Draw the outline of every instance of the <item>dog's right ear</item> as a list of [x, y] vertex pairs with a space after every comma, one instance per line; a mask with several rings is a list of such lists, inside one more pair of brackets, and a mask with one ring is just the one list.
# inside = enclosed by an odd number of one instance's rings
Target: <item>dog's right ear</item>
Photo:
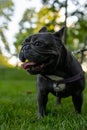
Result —
[[62, 38], [64, 36], [65, 28], [66, 27], [62, 27], [60, 30], [54, 33], [55, 36], [58, 37]]
[[39, 34], [41, 32], [47, 32], [47, 28], [45, 26], [43, 27], [39, 30]]

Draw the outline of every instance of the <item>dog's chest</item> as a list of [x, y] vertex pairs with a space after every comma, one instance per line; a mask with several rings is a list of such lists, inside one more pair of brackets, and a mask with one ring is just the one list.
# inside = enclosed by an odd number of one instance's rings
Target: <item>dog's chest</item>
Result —
[[64, 90], [65, 88], [65, 84], [64, 83], [60, 84], [57, 84], [57, 82], [64, 79], [65, 78], [53, 75], [46, 75], [46, 77], [53, 81], [53, 87], [55, 92], [59, 92]]

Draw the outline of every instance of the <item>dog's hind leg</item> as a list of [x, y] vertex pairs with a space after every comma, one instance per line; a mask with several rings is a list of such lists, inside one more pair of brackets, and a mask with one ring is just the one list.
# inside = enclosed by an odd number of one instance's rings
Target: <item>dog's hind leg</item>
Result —
[[81, 110], [83, 102], [83, 93], [81, 93], [77, 95], [73, 95], [72, 98], [73, 103], [75, 108], [75, 110], [77, 113], [81, 113]]

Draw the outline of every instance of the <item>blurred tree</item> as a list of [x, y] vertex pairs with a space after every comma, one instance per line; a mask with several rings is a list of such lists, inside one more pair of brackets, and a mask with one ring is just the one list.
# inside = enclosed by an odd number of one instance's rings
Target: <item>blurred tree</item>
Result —
[[16, 48], [16, 53], [17, 55], [20, 49], [21, 45], [21, 44], [24, 40], [24, 39], [34, 32], [34, 28], [36, 27], [36, 16], [35, 9], [31, 8], [33, 9], [29, 9], [25, 10], [24, 15], [23, 13], [23, 17], [20, 21], [19, 24], [20, 28], [18, 33], [15, 35], [16, 41], [14, 44]]
[[[74, 0], [76, 1], [70, 0], [72, 1], [65, 0], [59, 1], [61, 0], [42, 0], [43, 4], [43, 7], [37, 12], [35, 12], [35, 9], [31, 9], [26, 10], [21, 21], [20, 22], [20, 30], [18, 34], [16, 36], [17, 41], [15, 43], [16, 46], [18, 47], [22, 42], [25, 38], [26, 37], [33, 33], [37, 32], [42, 26], [47, 26], [49, 31], [55, 31], [59, 29], [60, 27], [65, 25], [66, 24], [67, 24], [67, 42], [67, 48], [68, 46], [71, 50], [75, 49], [79, 49], [78, 48], [83, 46], [83, 42], [86, 35], [87, 35], [86, 31], [87, 25], [87, 16], [86, 12], [87, 8], [87, 4], [86, 3], [82, 4], [78, 1], [80, 0]], [[62, 17], [60, 13], [62, 10], [63, 14], [63, 20], [60, 20], [61, 16]], [[70, 6], [74, 5], [74, 9], [71, 9]], [[66, 18], [67, 20], [64, 19], [65, 14], [66, 12]], [[66, 11], [65, 13], [65, 8], [67, 8]], [[67, 23], [65, 23], [66, 21]]]
[[[87, 27], [87, 20], [86, 20], [82, 18], [80, 18], [72, 27], [68, 28], [68, 38], [67, 39], [68, 47], [74, 50], [77, 50], [79, 48], [83, 48], [84, 46], [84, 41], [87, 36], [87, 29], [86, 31]], [[87, 46], [87, 45], [85, 46], [86, 48]], [[72, 45], [71, 43], [72, 40]]]
[[56, 10], [53, 8], [46, 6], [44, 7], [42, 7], [38, 13], [37, 11], [37, 17], [36, 26], [35, 30], [38, 31], [42, 26], [46, 26], [47, 27], [49, 31], [54, 31], [57, 27], [58, 29], [61, 23], [58, 22], [58, 20], [60, 17], [60, 11], [56, 9]]
[[[8, 42], [5, 36], [5, 32], [4, 34], [5, 30], [9, 29], [8, 28], [8, 22], [12, 20], [11, 19], [10, 17], [12, 16], [13, 8], [13, 4], [12, 0], [7, 0], [9, 1], [5, 0], [0, 0], [0, 38], [2, 41], [6, 49], [6, 50], [10, 51], [9, 50]], [[2, 52], [0, 47], [0, 54]]]
[[[64, 0], [42, 0], [42, 3], [47, 6], [49, 6], [52, 8], [48, 11], [52, 10], [54, 14], [55, 10], [57, 14], [57, 10], [61, 10], [63, 9], [65, 10], [64, 14], [65, 12], [65, 16], [66, 16], [64, 21], [63, 24], [68, 27], [67, 32], [67, 34], [65, 34], [65, 43], [67, 43], [69, 48], [76, 49], [81, 46], [82, 46], [82, 42], [83, 43], [85, 38], [87, 35], [86, 28], [87, 30], [87, 10], [86, 12], [87, 8], [87, 3], [82, 2], [84, 3], [83, 4], [78, 0], [73, 0], [75, 1], [71, 0], [72, 1]], [[69, 26], [67, 22], [68, 20], [69, 18], [73, 23]], [[71, 5], [71, 2], [74, 7], [74, 9], [71, 9], [69, 5]], [[76, 20], [73, 19], [78, 19]], [[56, 24], [58, 24], [57, 22]], [[73, 43], [73, 47], [72, 45]]]
[[31, 9], [26, 9], [23, 15], [23, 17], [20, 22], [19, 25], [20, 25], [20, 29], [19, 32], [20, 32], [23, 31], [21, 32], [25, 31], [30, 28], [34, 28], [36, 25], [36, 16], [35, 9], [33, 8]]
[[48, 27], [48, 30], [53, 31], [54, 31], [55, 27], [55, 24], [57, 27], [57, 23], [58, 17], [60, 17], [59, 13], [55, 11], [52, 11], [55, 9], [51, 10], [53, 9], [49, 7], [44, 7], [42, 8], [37, 12], [36, 13], [34, 8], [30, 9], [28, 9], [24, 12], [23, 17], [20, 22], [19, 24], [20, 28], [18, 33], [17, 33], [15, 37], [16, 37], [16, 42], [13, 44], [15, 45], [17, 49], [16, 48], [17, 53], [18, 53], [20, 49], [20, 45], [26, 37], [27, 37], [31, 34], [37, 32], [41, 27], [45, 25], [46, 26]]

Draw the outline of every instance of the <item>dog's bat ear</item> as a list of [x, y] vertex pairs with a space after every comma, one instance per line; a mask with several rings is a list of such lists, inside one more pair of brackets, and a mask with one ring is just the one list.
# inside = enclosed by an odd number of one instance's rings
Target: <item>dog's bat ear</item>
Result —
[[41, 32], [47, 32], [47, 28], [45, 26], [43, 27], [39, 30], [39, 34]]
[[62, 27], [60, 30], [54, 33], [53, 34], [57, 37], [58, 37], [62, 38], [64, 34], [65, 30], [65, 27]]

